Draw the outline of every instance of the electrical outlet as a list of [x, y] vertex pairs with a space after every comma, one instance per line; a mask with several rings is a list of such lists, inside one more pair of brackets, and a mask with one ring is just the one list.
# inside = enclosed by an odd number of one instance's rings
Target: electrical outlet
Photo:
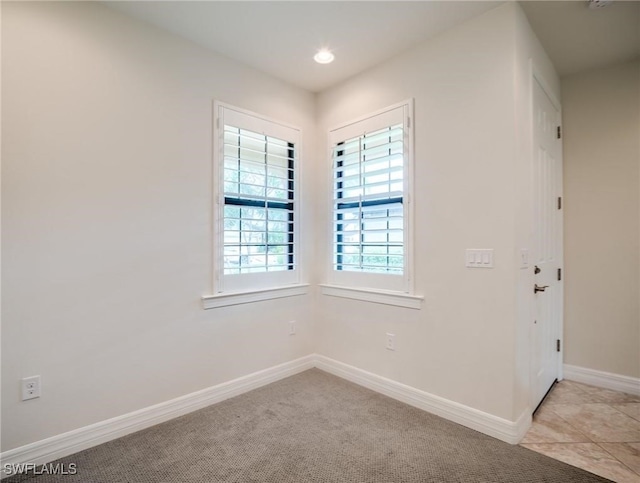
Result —
[[294, 321], [290, 321], [289, 324], [289, 335], [295, 335], [296, 333], [296, 322]]
[[40, 397], [41, 395], [41, 382], [39, 374], [38, 376], [33, 376], [22, 379], [22, 399], [23, 401]]
[[388, 350], [395, 351], [395, 334], [390, 333], [386, 333], [386, 349]]

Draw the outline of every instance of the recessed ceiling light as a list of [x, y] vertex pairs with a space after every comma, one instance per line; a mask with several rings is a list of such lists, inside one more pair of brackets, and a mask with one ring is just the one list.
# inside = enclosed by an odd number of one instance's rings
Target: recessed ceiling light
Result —
[[321, 49], [314, 55], [314, 60], [318, 63], [322, 64], [326, 64], [331, 63], [334, 59], [335, 58], [333, 54], [330, 50], [326, 49]]

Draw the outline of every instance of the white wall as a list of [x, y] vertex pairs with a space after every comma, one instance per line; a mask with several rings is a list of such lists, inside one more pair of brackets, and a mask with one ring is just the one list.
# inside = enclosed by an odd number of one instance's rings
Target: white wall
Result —
[[640, 62], [636, 61], [564, 78], [562, 84], [564, 114], [565, 206], [566, 279], [565, 334], [566, 345], [565, 362], [571, 365], [633, 377], [640, 377], [640, 93]]
[[[328, 297], [321, 298], [318, 323], [319, 353], [445, 398], [514, 421], [525, 408], [514, 401], [520, 367], [516, 368], [518, 328], [518, 269], [516, 249], [521, 241], [516, 210], [528, 193], [520, 191], [516, 179], [523, 169], [515, 161], [521, 157], [521, 164], [530, 159], [517, 136], [528, 135], [525, 124], [529, 111], [521, 103], [528, 83], [519, 70], [528, 65], [528, 58], [539, 53], [518, 5], [505, 4], [318, 96], [319, 124], [321, 131], [407, 98], [415, 98], [415, 207], [415, 292], [426, 297], [421, 311]], [[495, 268], [491, 270], [465, 269], [465, 248], [494, 248]], [[397, 348], [394, 353], [385, 349], [385, 332], [396, 333]], [[545, 60], [542, 64], [556, 83], [553, 67]], [[326, 208], [320, 215], [323, 223], [328, 221]], [[329, 189], [324, 176], [324, 191]]]
[[[305, 170], [314, 160], [314, 96], [149, 26], [133, 20], [93, 2], [2, 2], [2, 262], [2, 451], [139, 409], [314, 352], [308, 296], [205, 311], [201, 309], [200, 296], [211, 293], [211, 117], [214, 98], [300, 126], [304, 137], [302, 160]], [[19, 379], [38, 374], [42, 376], [42, 398], [20, 402]], [[308, 222], [314, 185], [307, 183], [301, 218], [307, 240], [313, 240], [313, 225]], [[288, 336], [288, 320], [298, 320], [297, 336]]]
[[[512, 2], [457, 27], [317, 97], [93, 3], [2, 3], [3, 232], [2, 391], [3, 451], [163, 401], [315, 352], [514, 422], [527, 407], [528, 341], [523, 323], [530, 308], [519, 296], [528, 280], [519, 270], [517, 251], [529, 239], [531, 226], [521, 215], [528, 209], [526, 186], [518, 182], [528, 163], [528, 58], [534, 57], [555, 87], [557, 79], [517, 5]], [[328, 265], [328, 168], [325, 139], [327, 128], [408, 98], [415, 98], [415, 288], [426, 297], [421, 311], [316, 295], [203, 311], [198, 298], [211, 291], [211, 102], [215, 98], [301, 126], [304, 133], [303, 248], [309, 281], [323, 281]], [[495, 248], [495, 269], [465, 269], [464, 248]], [[43, 398], [19, 402], [19, 378], [36, 374], [43, 376]], [[396, 333], [397, 351], [385, 351], [385, 332]], [[288, 337], [288, 320], [298, 320], [298, 336]]]

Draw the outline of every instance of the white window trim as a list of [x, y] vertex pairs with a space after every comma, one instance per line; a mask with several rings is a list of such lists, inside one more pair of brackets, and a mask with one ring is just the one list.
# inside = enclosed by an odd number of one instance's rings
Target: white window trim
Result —
[[[327, 283], [321, 285], [323, 294], [341, 296], [347, 293], [349, 298], [375, 302], [371, 294], [379, 294], [386, 300], [390, 300], [389, 295], [396, 295], [397, 300], [412, 299], [414, 296], [413, 268], [413, 254], [414, 250], [413, 233], [414, 212], [413, 207], [414, 150], [413, 99], [411, 98], [336, 126], [330, 129], [327, 138], [327, 152], [330, 165], [329, 170], [329, 183], [330, 189], [328, 230], [329, 236]], [[403, 203], [405, 210], [404, 240], [405, 254], [405, 264], [403, 276], [388, 275], [390, 277], [403, 277], [400, 290], [377, 287], [369, 287], [360, 281], [368, 278], [372, 280], [387, 275], [353, 272], [342, 272], [337, 274], [333, 267], [333, 173], [332, 132], [348, 128], [352, 125], [383, 115], [401, 107], [405, 109], [404, 126], [407, 138], [406, 149], [407, 164], [404, 185]], [[362, 134], [361, 130], [357, 129], [346, 134], [355, 136]], [[342, 295], [337, 295], [338, 289], [342, 289]], [[328, 294], [326, 288], [330, 289]]]
[[[300, 128], [245, 109], [214, 100], [213, 105], [213, 171], [213, 294], [202, 296], [203, 309], [207, 309], [255, 302], [259, 301], [308, 294], [309, 284], [301, 283], [302, 273], [300, 254], [301, 239], [300, 232], [300, 213], [299, 206], [300, 198], [301, 174], [302, 132]], [[222, 235], [224, 230], [223, 223], [224, 195], [221, 182], [223, 165], [222, 151], [223, 147], [220, 141], [221, 132], [225, 129], [221, 123], [221, 117], [222, 108], [265, 121], [284, 128], [297, 131], [295, 167], [294, 174], [294, 252], [295, 268], [288, 280], [282, 280], [282, 272], [265, 273], [261, 284], [248, 284], [246, 290], [232, 290], [224, 285], [224, 269], [222, 259], [223, 250]], [[250, 281], [263, 274], [247, 274]], [[255, 130], [253, 125], [246, 128]]]
[[268, 289], [242, 292], [202, 296], [203, 309], [212, 309], [221, 307], [237, 305], [262, 301], [309, 294], [309, 284], [298, 284], [296, 285], [276, 287]]
[[424, 300], [424, 296], [411, 295], [404, 293], [398, 292], [341, 286], [326, 284], [320, 284], [321, 293], [324, 295], [369, 302], [420, 310]]

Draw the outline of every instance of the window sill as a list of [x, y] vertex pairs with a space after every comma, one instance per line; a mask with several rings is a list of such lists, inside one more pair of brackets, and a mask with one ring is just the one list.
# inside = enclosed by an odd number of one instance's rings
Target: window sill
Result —
[[395, 292], [380, 290], [357, 288], [348, 287], [325, 284], [321, 284], [321, 293], [325, 295], [370, 302], [382, 304], [402, 307], [420, 310], [424, 297]]
[[227, 293], [223, 293], [215, 295], [202, 296], [203, 309], [211, 309], [228, 306], [244, 304], [273, 299], [304, 295], [309, 292], [309, 284], [298, 284], [296, 285], [286, 286], [261, 290], [256, 290], [244, 292]]

